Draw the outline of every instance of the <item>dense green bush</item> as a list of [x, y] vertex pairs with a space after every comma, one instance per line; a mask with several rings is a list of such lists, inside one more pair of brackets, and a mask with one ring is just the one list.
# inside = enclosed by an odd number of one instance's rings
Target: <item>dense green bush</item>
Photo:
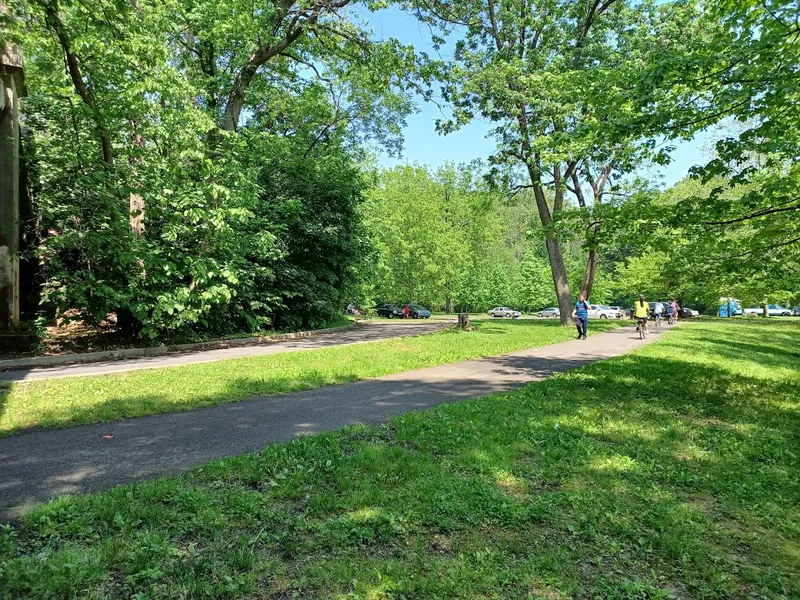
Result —
[[398, 76], [414, 73], [414, 54], [393, 41], [376, 42], [342, 13], [342, 5], [322, 1], [288, 11], [275, 4], [257, 10], [238, 0], [208, 2], [115, 0], [100, 9], [93, 3], [39, 0], [12, 4], [14, 33], [26, 56], [28, 97], [24, 99], [25, 149], [38, 216], [30, 225], [38, 240], [34, 251], [43, 267], [43, 315], [99, 322], [112, 312], [130, 332], [153, 337], [186, 329], [214, 332], [320, 325], [342, 308], [367, 248], [358, 209], [366, 185], [361, 174], [366, 138], [395, 148], [403, 117], [412, 109]]

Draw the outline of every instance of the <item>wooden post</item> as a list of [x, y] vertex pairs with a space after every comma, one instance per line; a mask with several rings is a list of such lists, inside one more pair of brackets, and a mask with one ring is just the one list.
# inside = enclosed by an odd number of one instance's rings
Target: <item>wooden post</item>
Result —
[[18, 49], [13, 45], [5, 45], [0, 50], [0, 332], [20, 327], [19, 243], [21, 238], [19, 212], [20, 185], [19, 170], [20, 133], [19, 126], [19, 98], [25, 95], [23, 61]]
[[469, 323], [469, 314], [465, 312], [463, 312], [458, 314], [458, 327], [464, 329], [468, 327]]

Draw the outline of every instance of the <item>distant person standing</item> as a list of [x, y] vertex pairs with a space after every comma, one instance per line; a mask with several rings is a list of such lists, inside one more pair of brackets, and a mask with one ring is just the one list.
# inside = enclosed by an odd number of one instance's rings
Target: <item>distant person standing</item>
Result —
[[409, 305], [405, 305], [403, 308], [404, 318], [407, 319], [409, 318], [410, 314], [410, 309]]
[[576, 318], [576, 325], [578, 332], [578, 339], [586, 339], [587, 334], [588, 316], [589, 305], [587, 303], [584, 295], [581, 295], [575, 306], [573, 313], [573, 317]]

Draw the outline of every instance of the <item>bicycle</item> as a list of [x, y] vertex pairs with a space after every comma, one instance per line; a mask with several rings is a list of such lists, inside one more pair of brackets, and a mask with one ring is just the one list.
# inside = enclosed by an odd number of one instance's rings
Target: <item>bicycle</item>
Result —
[[637, 325], [637, 331], [639, 334], [641, 340], [643, 340], [647, 337], [648, 333], [647, 326], [647, 318], [639, 318]]
[[677, 314], [673, 313], [669, 315], [669, 322], [668, 320], [669, 325], [675, 325], [676, 323], [676, 315]]

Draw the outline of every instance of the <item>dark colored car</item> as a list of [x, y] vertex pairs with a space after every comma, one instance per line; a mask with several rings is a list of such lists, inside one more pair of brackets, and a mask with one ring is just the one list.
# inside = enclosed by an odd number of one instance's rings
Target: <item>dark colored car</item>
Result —
[[795, 306], [792, 310], [792, 316], [796, 316], [800, 317], [800, 306]]
[[404, 313], [402, 307], [397, 307], [391, 304], [385, 304], [376, 308], [377, 315], [382, 317], [389, 318], [404, 318]]
[[421, 306], [411, 304], [413, 305], [403, 305], [409, 307], [409, 317], [415, 319], [426, 318], [430, 318], [431, 314], [429, 310]]

